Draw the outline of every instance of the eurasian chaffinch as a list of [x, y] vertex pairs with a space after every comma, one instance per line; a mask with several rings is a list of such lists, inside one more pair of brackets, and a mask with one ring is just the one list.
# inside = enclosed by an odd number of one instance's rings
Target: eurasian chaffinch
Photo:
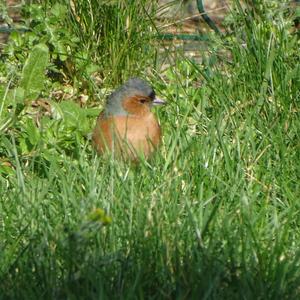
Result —
[[148, 83], [141, 79], [137, 78], [131, 78], [109, 96], [103, 112], [99, 116], [92, 135], [93, 144], [100, 155], [108, 151], [113, 152], [117, 157], [121, 157], [125, 159], [136, 160], [140, 157], [148, 158], [158, 146], [161, 141], [161, 130], [158, 122], [151, 110], [152, 105], [160, 105], [166, 102], [156, 97], [153, 89]]

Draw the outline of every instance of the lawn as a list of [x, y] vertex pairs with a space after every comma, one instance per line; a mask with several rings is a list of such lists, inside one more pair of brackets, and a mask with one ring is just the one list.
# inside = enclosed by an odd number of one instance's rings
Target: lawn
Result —
[[[24, 5], [22, 9], [23, 22], [18, 31], [13, 31], [1, 54], [0, 73], [0, 299], [300, 299], [300, 72], [299, 31], [293, 27], [296, 13], [286, 1], [259, 1], [251, 6], [241, 6], [236, 0], [228, 17], [226, 31], [222, 36], [211, 32], [204, 51], [200, 45], [201, 62], [186, 58], [179, 49], [175, 54], [158, 37], [158, 28], [155, 22], [156, 6], [145, 0], [125, 4], [121, 1], [109, 1], [103, 5], [95, 1], [61, 2], [47, 0]], [[160, 97], [167, 100], [168, 105], [154, 110], [163, 130], [163, 140], [160, 148], [150, 160], [134, 164], [118, 160], [113, 156], [97, 156], [91, 145], [91, 132], [108, 94], [130, 76], [138, 76], [150, 82]], [[162, 69], [159, 55], [163, 51], [169, 63]]]

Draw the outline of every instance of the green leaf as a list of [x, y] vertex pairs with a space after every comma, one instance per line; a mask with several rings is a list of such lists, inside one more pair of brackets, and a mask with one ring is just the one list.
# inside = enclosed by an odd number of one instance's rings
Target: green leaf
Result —
[[98, 116], [102, 110], [103, 109], [93, 108], [86, 108], [85, 111], [85, 115], [90, 118], [94, 118], [98, 117]]
[[1, 97], [1, 101], [2, 101], [0, 109], [1, 109], [0, 118], [0, 132], [4, 131], [12, 125], [16, 120], [16, 119], [23, 110], [25, 106], [24, 101], [24, 89], [18, 87], [8, 91], [6, 97]]
[[4, 176], [8, 175], [12, 175], [14, 174], [14, 170], [13, 169], [9, 164], [5, 164], [0, 162], [0, 175]]
[[24, 99], [25, 93], [24, 89], [20, 87], [18, 87], [13, 89], [12, 89], [8, 91], [7, 95], [7, 99], [9, 103], [9, 104], [14, 106], [18, 103], [24, 104]]
[[90, 75], [94, 73], [99, 71], [100, 69], [100, 67], [98, 65], [94, 64], [89, 64], [88, 66], [87, 64], [86, 71], [88, 75]]
[[19, 139], [19, 148], [22, 155], [28, 154], [30, 151], [28, 143], [28, 139], [26, 137], [22, 136], [20, 136]]
[[21, 80], [20, 85], [25, 91], [25, 99], [32, 100], [36, 99], [39, 95], [44, 86], [45, 72], [47, 65], [48, 65], [49, 53], [48, 47], [44, 44], [37, 44], [33, 49], [25, 63], [22, 73], [22, 77]]
[[64, 43], [60, 41], [57, 41], [57, 43], [53, 45], [55, 45], [56, 46], [56, 50], [58, 54], [61, 61], [65, 61], [68, 58], [67, 53], [67, 49]]
[[65, 125], [69, 128], [78, 129], [81, 133], [85, 134], [89, 131], [89, 127], [88, 120], [86, 116], [86, 111], [77, 104], [73, 102], [69, 101], [62, 101], [59, 105], [62, 111], [63, 111], [64, 121]]
[[60, 18], [64, 18], [67, 12], [67, 7], [64, 5], [57, 3], [52, 7], [51, 12], [52, 14], [59, 19]]
[[31, 145], [36, 146], [39, 141], [40, 137], [40, 135], [39, 131], [34, 122], [32, 119], [28, 118], [26, 123], [26, 127], [25, 127], [27, 135], [28, 135], [29, 143], [30, 141]]

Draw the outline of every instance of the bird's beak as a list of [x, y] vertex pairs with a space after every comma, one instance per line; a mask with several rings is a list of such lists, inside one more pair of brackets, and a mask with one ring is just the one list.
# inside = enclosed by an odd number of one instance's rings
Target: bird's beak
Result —
[[154, 106], [161, 105], [163, 105], [167, 103], [163, 100], [159, 98], [155, 97], [152, 103], [153, 103]]

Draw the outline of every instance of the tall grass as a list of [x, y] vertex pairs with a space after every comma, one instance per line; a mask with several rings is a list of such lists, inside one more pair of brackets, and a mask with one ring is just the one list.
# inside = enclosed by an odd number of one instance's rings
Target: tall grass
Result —
[[[217, 40], [202, 65], [186, 59], [179, 61], [162, 76], [167, 84], [153, 80], [154, 86], [168, 99], [169, 105], [157, 112], [164, 131], [163, 146], [151, 160], [134, 166], [96, 156], [91, 152], [90, 143], [74, 145], [80, 150], [77, 160], [62, 152], [49, 163], [39, 162], [39, 148], [31, 158], [20, 156], [13, 134], [2, 143], [14, 171], [0, 179], [1, 269], [0, 294], [3, 299], [120, 299], [151, 298], [160, 299], [297, 299], [300, 293], [299, 228], [299, 127], [299, 41], [286, 20], [287, 16], [270, 15], [266, 7], [260, 7], [253, 16], [238, 6], [233, 12], [235, 31], [225, 40]], [[105, 221], [103, 216], [93, 217], [97, 208], [104, 209], [112, 222]]]
[[[66, 20], [66, 24], [71, 32], [79, 39], [80, 48], [83, 59], [92, 60], [99, 68], [100, 77], [108, 84], [116, 84], [121, 82], [130, 75], [135, 75], [140, 74], [149, 63], [149, 58], [155, 54], [154, 49], [149, 44], [154, 30], [152, 24], [156, 5], [148, 1], [144, 0], [136, 2], [130, 1], [102, 1], [93, 0], [89, 1], [63, 1], [64, 4], [68, 11]], [[45, 5], [45, 9], [50, 9], [56, 1], [41, 1], [41, 4]]]

